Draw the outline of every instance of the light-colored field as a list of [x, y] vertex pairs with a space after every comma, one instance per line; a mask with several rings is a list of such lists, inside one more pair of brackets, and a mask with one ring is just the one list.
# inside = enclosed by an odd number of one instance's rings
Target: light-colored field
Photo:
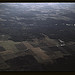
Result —
[[[31, 44], [31, 42], [26, 41], [20, 42], [16, 42], [9, 40], [7, 41], [0, 41], [0, 46], [4, 47], [5, 49], [5, 51], [0, 52], [0, 54], [4, 60], [4, 61], [15, 58], [19, 56], [32, 55], [34, 56], [36, 60], [40, 63], [49, 62], [53, 63], [53, 59], [62, 58], [65, 56], [63, 55], [68, 55], [70, 54], [63, 49], [64, 48], [59, 47], [59, 49], [65, 52], [65, 54], [60, 51], [58, 51], [52, 52], [51, 50], [51, 54], [47, 55], [47, 51], [41, 49], [41, 43], [39, 48], [39, 46], [35, 47], [34, 48]], [[48, 47], [50, 47], [54, 46], [58, 44], [58, 42], [54, 41], [56, 40], [51, 39], [46, 36], [42, 41], [39, 41], [39, 39], [36, 39], [36, 43], [34, 39], [33, 43], [35, 44], [39, 44], [40, 42], [45, 43], [46, 43]], [[15, 44], [19, 44], [22, 43], [28, 48], [24, 50], [18, 50], [18, 49], [15, 45]], [[44, 48], [44, 45], [43, 46]]]
[[[27, 53], [23, 51], [19, 51], [15, 46], [15, 44], [18, 44], [22, 42], [16, 42], [8, 40], [9, 41], [0, 41], [0, 46], [4, 47], [6, 51], [0, 52], [0, 54], [4, 60], [4, 61], [15, 58], [15, 57], [22, 56], [29, 54], [30, 54], [30, 53]], [[31, 56], [32, 55], [36, 58], [38, 62], [47, 62], [49, 60], [50, 62], [50, 57], [44, 52], [46, 51], [44, 51], [38, 47], [34, 48], [29, 42], [23, 42], [23, 43], [27, 48], [28, 49], [32, 50], [31, 51]]]
[[31, 45], [37, 46], [37, 47], [41, 45], [41, 47], [43, 43], [44, 45], [42, 46], [46, 46], [47, 45], [49, 47], [57, 46], [58, 45], [59, 46], [60, 45], [58, 41], [54, 39], [50, 39], [47, 35], [43, 34], [41, 35], [44, 35], [44, 39], [43, 37], [41, 40], [36, 38], [32, 40], [34, 41], [29, 43], [33, 44]]
[[5, 53], [1, 54], [1, 55], [4, 60], [4, 61], [15, 58], [19, 56], [22, 56], [29, 55], [29, 53], [23, 52], [12, 53], [10, 52], [8, 53], [7, 51], [7, 54], [3, 54]]
[[51, 39], [47, 36], [45, 34], [45, 39], [44, 40], [46, 44], [50, 47], [55, 46], [60, 44], [56, 41], [57, 40]]
[[31, 44], [27, 42], [23, 42], [24, 45], [34, 53], [34, 55], [38, 62], [41, 62], [39, 63], [44, 62], [51, 61], [49, 56], [44, 52], [46, 51], [44, 51], [38, 47], [36, 48], [34, 48]]
[[0, 41], [0, 46], [4, 47], [5, 49], [5, 51], [1, 52], [0, 53], [0, 54], [4, 60], [4, 61], [15, 58], [15, 57], [22, 56], [29, 54], [29, 53], [23, 51], [19, 51], [15, 46], [15, 44], [19, 44], [21, 42], [16, 42], [8, 40], [9, 41]]
[[0, 46], [3, 46], [6, 50], [6, 51], [10, 52], [11, 51], [13, 53], [18, 51], [19, 50], [15, 47], [14, 43], [15, 45], [15, 42], [9, 40], [7, 41], [0, 41]]

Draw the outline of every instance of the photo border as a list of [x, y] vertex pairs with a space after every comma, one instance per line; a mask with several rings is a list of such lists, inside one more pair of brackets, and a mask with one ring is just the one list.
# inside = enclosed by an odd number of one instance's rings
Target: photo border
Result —
[[[55, 72], [57, 71], [44, 72], [45, 71], [41, 72], [34, 72], [36, 71], [29, 72], [31, 71], [25, 72], [27, 71], [23, 72], [19, 72], [21, 71], [15, 72], [16, 71], [10, 72], [12, 71], [8, 72], [10, 71], [5, 72], [7, 71], [2, 71], [1, 73], [0, 71], [0, 75], [65, 75], [63, 74], [70, 75], [75, 74], [75, 72], [63, 72], [65, 71], [61, 72], [59, 71]], [[14, 2], [23, 3], [33, 3], [34, 2], [35, 3], [40, 2], [38, 3], [45, 2], [43, 3], [50, 2], [48, 3], [53, 2], [59, 2], [64, 3], [62, 2], [70, 3], [71, 1], [71, 3], [75, 2], [75, 0], [0, 0], [0, 3], [16, 3]]]

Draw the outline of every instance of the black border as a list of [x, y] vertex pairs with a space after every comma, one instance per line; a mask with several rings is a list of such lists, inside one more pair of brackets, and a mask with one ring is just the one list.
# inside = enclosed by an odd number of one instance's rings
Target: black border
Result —
[[74, 74], [75, 75], [75, 72], [62, 72], [58, 71], [60, 72], [53, 72], [55, 71], [50, 72], [52, 71], [48, 72], [43, 72], [45, 71], [41, 72], [28, 72], [30, 71], [26, 72], [18, 72], [20, 71], [16, 72], [11, 72], [7, 71], [9, 72], [0, 72], [0, 75], [73, 75]]
[[75, 0], [0, 0], [0, 2], [75, 2]]

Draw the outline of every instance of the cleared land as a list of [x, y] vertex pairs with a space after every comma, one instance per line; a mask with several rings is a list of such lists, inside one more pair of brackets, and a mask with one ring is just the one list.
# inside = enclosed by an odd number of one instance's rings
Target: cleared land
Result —
[[23, 42], [26, 47], [28, 48], [34, 53], [35, 57], [38, 61], [39, 62], [47, 62], [48, 60], [52, 62], [53, 61], [49, 60], [50, 58], [46, 53], [45, 55], [45, 51], [44, 51], [38, 47], [36, 48], [35, 48], [30, 44], [27, 42]]

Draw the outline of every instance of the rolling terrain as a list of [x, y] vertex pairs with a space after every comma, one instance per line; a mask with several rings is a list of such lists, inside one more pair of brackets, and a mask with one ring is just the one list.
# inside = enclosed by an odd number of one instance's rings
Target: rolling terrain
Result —
[[0, 71], [75, 71], [75, 3], [0, 3]]

